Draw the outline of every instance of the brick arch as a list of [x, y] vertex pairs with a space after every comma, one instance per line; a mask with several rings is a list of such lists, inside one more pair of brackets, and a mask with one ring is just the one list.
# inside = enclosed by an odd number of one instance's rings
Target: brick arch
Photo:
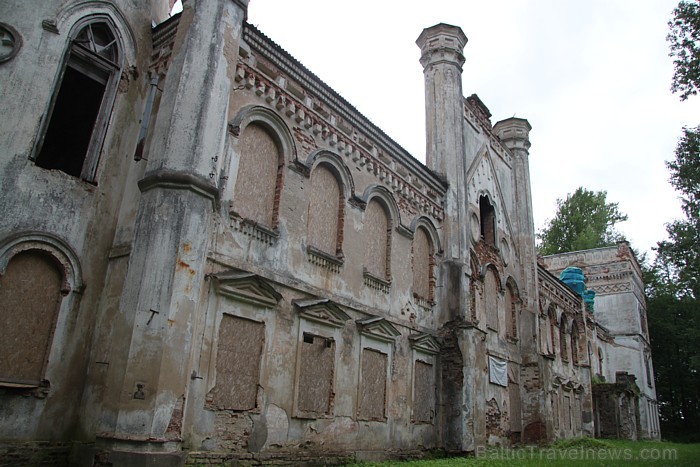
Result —
[[559, 335], [560, 351], [562, 360], [567, 361], [569, 360], [567, 341], [566, 333], [568, 335], [568, 328], [569, 324], [566, 316], [563, 312], [560, 317], [559, 328]]
[[[482, 269], [482, 273], [481, 278], [483, 282], [483, 312], [485, 313], [486, 325], [494, 330], [498, 330], [502, 327], [499, 318], [499, 308], [500, 296], [504, 291], [498, 270], [494, 265], [487, 263]], [[493, 279], [493, 285], [489, 284]]]
[[505, 302], [506, 310], [506, 335], [513, 338], [517, 338], [519, 334], [518, 329], [518, 319], [520, 307], [522, 306], [522, 301], [517, 284], [513, 278], [509, 276], [506, 281], [506, 285], [505, 289], [506, 293], [506, 298]]
[[391, 280], [391, 256], [393, 223], [390, 211], [382, 197], [371, 197], [367, 202], [364, 215], [363, 233], [365, 234], [365, 249], [364, 268], [365, 272], [373, 276], [382, 280]]
[[390, 221], [392, 228], [398, 228], [401, 224], [400, 211], [393, 195], [385, 186], [374, 184], [366, 188], [361, 198], [364, 203], [369, 204], [370, 201], [374, 199], [378, 201], [384, 208]]
[[332, 165], [325, 162], [319, 162], [310, 174], [310, 181], [311, 187], [309, 197], [307, 228], [307, 236], [308, 246], [326, 253], [342, 257], [342, 247], [345, 218], [345, 191], [342, 183]]
[[82, 270], [77, 255], [67, 242], [57, 236], [47, 233], [30, 231], [17, 233], [0, 242], [0, 275], [4, 273], [10, 260], [17, 254], [24, 251], [35, 250], [44, 252], [52, 257], [58, 264], [63, 274], [63, 282], [62, 289], [64, 293], [74, 292], [78, 293], [82, 292], [84, 286], [82, 276]]
[[556, 354], [556, 346], [555, 342], [558, 337], [557, 328], [558, 330], [558, 320], [556, 308], [554, 304], [550, 303], [547, 309], [547, 318], [548, 324], [549, 342], [551, 342], [551, 349], [552, 354]]
[[64, 372], [57, 369], [49, 373], [52, 352], [59, 356], [66, 338], [54, 338], [67, 334], [70, 311], [74, 309], [83, 288], [81, 268], [77, 257], [68, 244], [58, 237], [38, 232], [25, 232], [6, 238], [0, 245], [0, 327], [14, 330], [0, 344], [0, 351], [3, 355], [3, 361], [0, 365], [0, 381], [23, 387], [33, 387], [43, 385], [43, 381], [53, 376], [60, 377]]
[[318, 150], [309, 154], [304, 164], [308, 169], [310, 174], [318, 165], [323, 165], [329, 169], [335, 176], [343, 191], [343, 197], [347, 200], [355, 198], [355, 189], [354, 180], [349, 169], [341, 157], [336, 153], [326, 150]]
[[234, 137], [233, 147], [238, 155], [238, 168], [233, 191], [232, 211], [239, 216], [272, 229], [276, 229], [279, 221], [279, 206], [283, 183], [283, 170], [286, 159], [296, 159], [296, 151], [294, 141], [288, 128], [279, 116], [270, 110], [260, 106], [248, 106], [243, 108], [229, 124], [229, 131]]
[[424, 216], [421, 216], [414, 218], [409, 227], [410, 231], [415, 233], [418, 227], [423, 227], [430, 237], [431, 241], [434, 246], [436, 254], [441, 254], [443, 250], [442, 243], [439, 233], [438, 229], [430, 219]]
[[280, 151], [281, 164], [286, 160], [292, 161], [297, 159], [297, 155], [296, 146], [292, 134], [284, 120], [275, 112], [263, 106], [250, 105], [242, 107], [236, 116], [229, 123], [229, 132], [235, 137], [239, 137], [247, 126], [253, 123], [260, 125], [268, 130], [278, 146]]

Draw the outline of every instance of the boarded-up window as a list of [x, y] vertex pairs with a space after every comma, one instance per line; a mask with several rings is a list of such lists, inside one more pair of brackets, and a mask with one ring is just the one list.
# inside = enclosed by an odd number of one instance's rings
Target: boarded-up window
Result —
[[216, 385], [212, 391], [214, 405], [221, 408], [236, 410], [249, 410], [256, 408], [257, 392], [259, 380], [261, 355], [264, 336], [264, 324], [224, 314], [220, 325], [216, 366]]
[[336, 255], [339, 249], [339, 228], [341, 227], [342, 201], [340, 188], [337, 180], [331, 171], [321, 164], [311, 173], [311, 191], [308, 216], [308, 241], [310, 245], [326, 253]]
[[278, 145], [264, 128], [255, 124], [251, 124], [244, 129], [239, 141], [239, 150], [240, 158], [233, 202], [233, 210], [242, 217], [270, 227], [275, 227], [276, 196], [280, 183], [278, 183], [280, 160]]
[[559, 329], [559, 339], [560, 351], [562, 360], [567, 361], [569, 360], [568, 353], [567, 344], [566, 331], [567, 321], [564, 315], [562, 313]]
[[386, 354], [380, 352], [375, 350], [365, 348], [362, 352], [361, 385], [360, 390], [360, 397], [359, 418], [366, 420], [383, 420], [385, 415], [386, 386], [386, 382], [388, 358]]
[[390, 243], [390, 238], [391, 234], [389, 221], [385, 209], [376, 200], [372, 200], [368, 203], [365, 214], [364, 231], [366, 249], [365, 252], [365, 265], [367, 272], [378, 278], [383, 279], [388, 278], [390, 273], [389, 265]]
[[571, 398], [568, 396], [564, 396], [564, 401], [563, 403], [564, 407], [564, 411], [563, 415], [564, 419], [564, 425], [565, 429], [570, 430], [572, 429], [572, 415]]
[[517, 326], [518, 328], [517, 319], [518, 315], [517, 310], [517, 297], [513, 292], [510, 286], [507, 286], [505, 293], [506, 321], [506, 333], [508, 337], [516, 338], [518, 333], [517, 332]]
[[413, 291], [415, 295], [427, 300], [432, 300], [432, 275], [433, 277], [432, 246], [429, 237], [424, 228], [418, 228], [415, 233], [413, 243], [413, 260], [412, 264], [413, 274]]
[[0, 278], [0, 329], [2, 333], [0, 340], [0, 381], [5, 381], [30, 384], [37, 383], [43, 379], [43, 372], [50, 348], [60, 302], [63, 276], [56, 264], [50, 256], [38, 251], [27, 251], [19, 253], [11, 259], [4, 274]]
[[486, 272], [484, 279], [484, 307], [486, 323], [489, 328], [496, 330], [498, 330], [498, 301], [499, 303], [498, 283], [494, 272], [490, 267]]
[[522, 430], [521, 413], [521, 404], [520, 389], [519, 385], [511, 382], [509, 382], [508, 387], [510, 414], [510, 432], [519, 432]]
[[572, 323], [571, 336], [570, 335], [571, 341], [571, 346], [572, 362], [578, 364], [579, 362], [579, 334], [578, 327], [575, 321]]
[[435, 379], [433, 365], [420, 361], [415, 361], [414, 376], [414, 403], [413, 420], [416, 422], [432, 423], [435, 407]]
[[549, 332], [549, 336], [550, 350], [552, 354], [556, 354], [556, 346], [557, 324], [557, 320], [555, 308], [550, 306], [548, 310]]
[[309, 414], [329, 414], [331, 401], [334, 371], [335, 342], [331, 339], [304, 333], [301, 345], [301, 355], [298, 394], [298, 409]]

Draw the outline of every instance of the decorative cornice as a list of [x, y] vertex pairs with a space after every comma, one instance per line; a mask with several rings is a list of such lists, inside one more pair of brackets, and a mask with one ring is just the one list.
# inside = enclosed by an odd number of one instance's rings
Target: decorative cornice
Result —
[[251, 25], [245, 24], [244, 39], [249, 46], [303, 88], [319, 98], [289, 92], [247, 64], [239, 63], [235, 79], [249, 89], [255, 88], [255, 93], [313, 135], [319, 136], [342, 155], [352, 160], [356, 166], [373, 173], [396, 192], [425, 213], [441, 220], [442, 216], [442, 201], [446, 187], [442, 180], [428, 168], [414, 158], [362, 115], [351, 105], [304, 67]]

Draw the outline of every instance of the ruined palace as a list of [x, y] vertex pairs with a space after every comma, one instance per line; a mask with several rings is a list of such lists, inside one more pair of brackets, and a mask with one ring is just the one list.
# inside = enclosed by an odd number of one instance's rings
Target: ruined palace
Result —
[[14, 0], [0, 4], [0, 104], [3, 108], [0, 172], [0, 466], [23, 464], [123, 465], [290, 464], [420, 456], [434, 449], [467, 454], [481, 446], [541, 443], [579, 435], [637, 439], [660, 437], [641, 272], [628, 244], [538, 259], [535, 248], [528, 160], [530, 123], [519, 117], [493, 123], [485, 102], [461, 89], [466, 36], [458, 26], [439, 24], [417, 32], [416, 67], [422, 66], [425, 78], [426, 164], [416, 159], [307, 68], [247, 21], [247, 0], [185, 1], [183, 13], [170, 17], [168, 0], [72, 0], [33, 2]]

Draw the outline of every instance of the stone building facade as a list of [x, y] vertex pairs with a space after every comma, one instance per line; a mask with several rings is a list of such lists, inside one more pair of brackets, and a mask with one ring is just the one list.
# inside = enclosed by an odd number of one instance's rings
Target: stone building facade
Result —
[[[170, 465], [238, 460], [253, 463], [291, 463], [420, 455], [431, 448], [466, 453], [485, 445], [540, 442], [595, 432], [592, 367], [604, 355], [606, 378], [616, 371], [634, 371], [634, 352], [648, 353], [648, 335], [632, 336], [584, 308], [583, 300], [536, 260], [528, 162], [530, 124], [517, 117], [491, 124], [489, 110], [476, 95], [464, 98], [461, 75], [467, 38], [458, 27], [442, 24], [425, 29], [417, 40], [426, 83], [427, 165], [420, 163], [305, 67], [246, 21], [247, 0], [186, 2], [183, 13], [166, 20], [167, 2], [67, 0], [60, 2], [12, 2], [1, 6], [0, 102], [10, 118], [2, 119], [0, 225], [0, 321], [4, 340], [0, 345], [0, 465], [27, 462], [121, 465], [147, 461]], [[655, 405], [653, 383], [643, 393]], [[658, 429], [648, 428], [645, 436], [658, 437]]]

